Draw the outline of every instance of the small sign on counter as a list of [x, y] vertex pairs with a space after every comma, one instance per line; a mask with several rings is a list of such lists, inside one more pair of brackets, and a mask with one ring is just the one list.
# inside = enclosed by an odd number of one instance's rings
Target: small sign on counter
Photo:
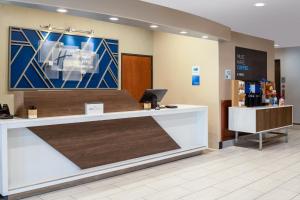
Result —
[[86, 103], [85, 106], [85, 114], [88, 115], [102, 115], [104, 112], [104, 106], [102, 102], [93, 102], [91, 103]]

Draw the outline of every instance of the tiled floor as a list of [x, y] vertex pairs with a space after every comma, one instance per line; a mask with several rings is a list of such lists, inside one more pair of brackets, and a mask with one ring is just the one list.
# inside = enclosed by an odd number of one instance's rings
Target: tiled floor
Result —
[[290, 140], [288, 144], [282, 142], [271, 145], [269, 145], [261, 152], [256, 149], [250, 149], [238, 147], [232, 147], [200, 156], [179, 161], [108, 179], [84, 185], [31, 198], [29, 200], [134, 200], [171, 200], [175, 199], [188, 200], [210, 200], [214, 199], [227, 200], [250, 200], [254, 199], [263, 200], [300, 200], [300, 127], [294, 127], [290, 133]]

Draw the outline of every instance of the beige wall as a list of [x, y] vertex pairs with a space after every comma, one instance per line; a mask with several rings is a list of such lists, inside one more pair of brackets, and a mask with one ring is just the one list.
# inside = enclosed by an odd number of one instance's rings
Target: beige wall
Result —
[[232, 69], [232, 78], [235, 79], [235, 47], [237, 46], [247, 48], [264, 51], [268, 52], [268, 80], [274, 81], [275, 77], [274, 64], [274, 41], [268, 40], [247, 35], [235, 32], [232, 32], [231, 41], [219, 41], [220, 71], [220, 95], [221, 100], [231, 100], [231, 80], [225, 80], [224, 73], [225, 69]]
[[77, 17], [55, 13], [47, 12], [39, 10], [31, 9], [0, 4], [0, 73], [0, 103], [7, 103], [11, 106], [11, 110], [13, 110], [13, 96], [8, 94], [8, 42], [9, 26], [14, 26], [39, 29], [39, 25], [44, 25], [51, 24], [57, 27], [70, 27], [77, 29], [88, 30], [95, 29], [95, 37], [99, 37], [119, 39], [120, 45], [120, 52], [125, 53], [147, 54], [151, 55], [153, 51], [153, 32], [134, 27], [109, 23], [93, 20], [86, 18]]
[[[218, 143], [220, 140], [220, 126], [219, 89], [219, 79], [218, 42], [196, 38], [176, 35], [167, 33], [155, 32], [154, 35], [154, 61], [154, 88], [166, 88], [169, 90], [165, 98], [163, 103], [195, 104], [196, 105], [208, 105], [209, 109], [209, 145], [214, 148], [218, 148]], [[192, 86], [191, 78], [193, 65], [201, 66], [201, 86]]]

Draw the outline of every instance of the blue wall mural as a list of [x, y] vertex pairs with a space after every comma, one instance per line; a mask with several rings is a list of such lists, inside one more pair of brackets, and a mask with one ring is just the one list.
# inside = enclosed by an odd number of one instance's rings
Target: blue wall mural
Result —
[[22, 28], [10, 27], [10, 39], [9, 48], [10, 46], [9, 65], [9, 85], [11, 90], [63, 89], [118, 89], [118, 49], [119, 45], [118, 40], [91, 37], [67, 34], [63, 33], [42, 31]]

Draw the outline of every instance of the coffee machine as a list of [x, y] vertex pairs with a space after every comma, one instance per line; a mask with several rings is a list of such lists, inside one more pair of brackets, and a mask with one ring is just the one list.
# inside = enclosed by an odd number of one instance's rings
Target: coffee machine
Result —
[[263, 105], [262, 100], [262, 92], [261, 83], [259, 82], [246, 81], [245, 86], [245, 106], [248, 107], [254, 107], [261, 106]]
[[3, 107], [0, 103], [0, 119], [12, 119], [13, 117], [10, 113], [9, 106], [7, 104], [3, 104]]

